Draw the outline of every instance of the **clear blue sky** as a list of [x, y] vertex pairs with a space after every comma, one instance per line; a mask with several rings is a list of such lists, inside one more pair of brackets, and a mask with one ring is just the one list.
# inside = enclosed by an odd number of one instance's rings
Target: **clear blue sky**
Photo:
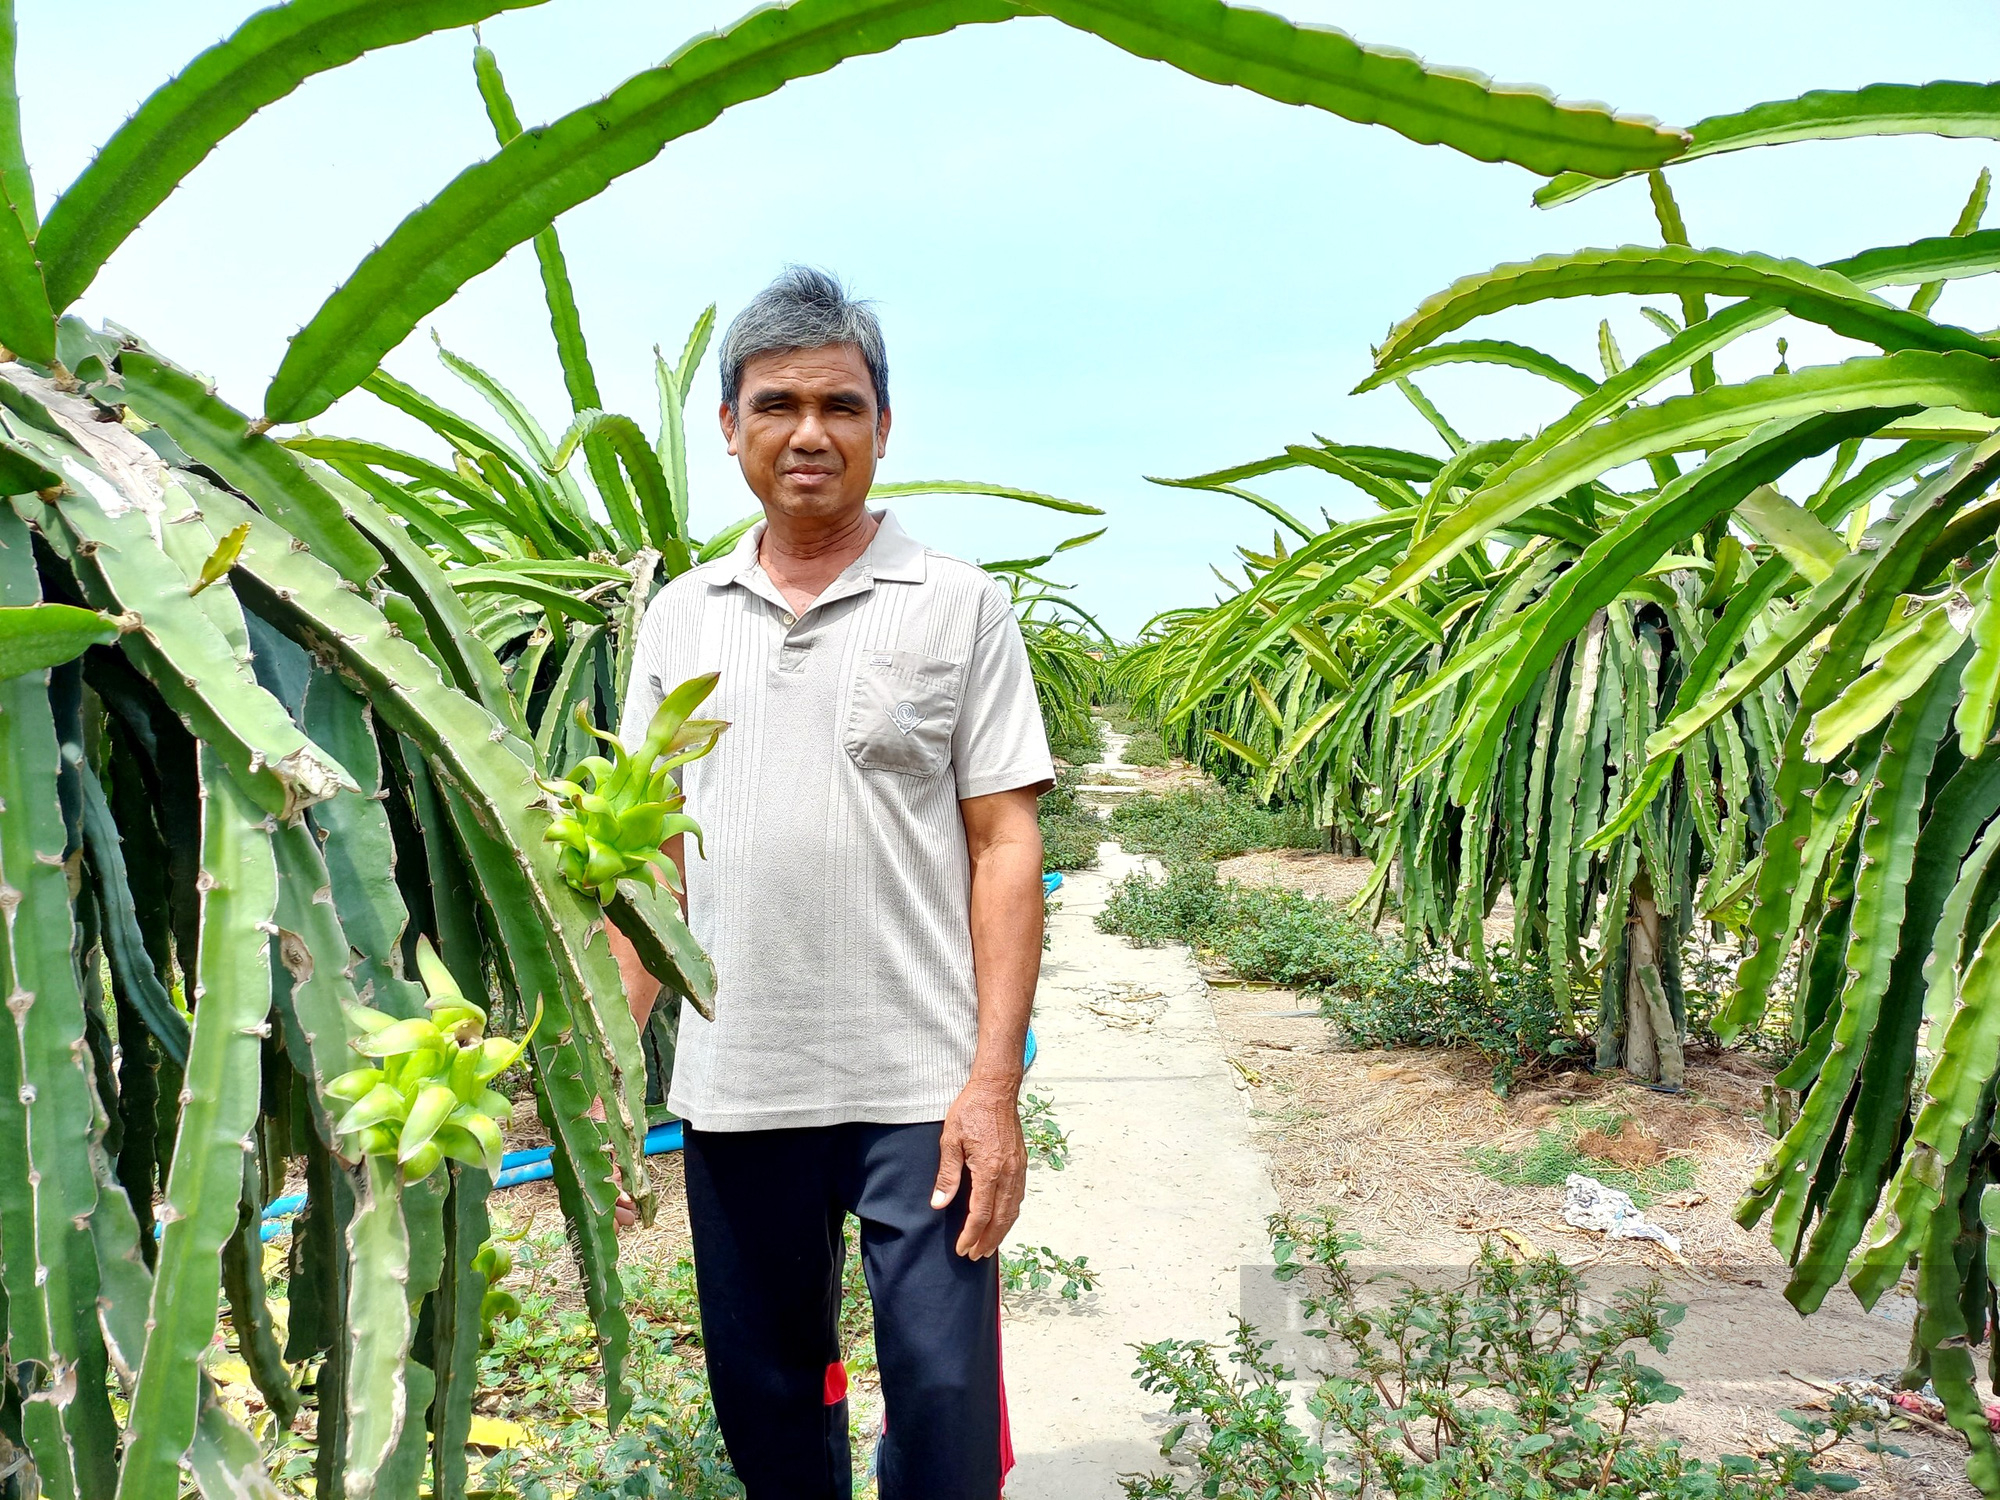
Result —
[[[845, 65], [736, 110], [560, 221], [606, 401], [653, 424], [650, 346], [678, 348], [691, 318], [712, 299], [726, 316], [787, 260], [825, 264], [878, 301], [890, 341], [896, 426], [884, 478], [992, 478], [1105, 506], [1109, 535], [1065, 560], [1079, 598], [1125, 635], [1159, 609], [1208, 599], [1234, 545], [1268, 540], [1269, 523], [1236, 501], [1147, 486], [1141, 475], [1193, 473], [1266, 454], [1307, 436], [1438, 446], [1394, 392], [1347, 397], [1389, 324], [1458, 275], [1543, 252], [1656, 238], [1642, 187], [1628, 184], [1550, 213], [1530, 207], [1531, 175], [1191, 79], [1041, 18], [967, 30]], [[80, 310], [130, 325], [253, 411], [288, 335], [404, 214], [491, 147], [462, 31], [381, 53], [311, 83], [237, 132], [111, 262]], [[1689, 0], [1664, 13], [1581, 0], [1502, 6], [1465, 0], [1292, 0], [1289, 13], [1429, 57], [1679, 122], [1816, 87], [1994, 76], [2000, 11], [1972, 0], [1914, 0], [1893, 16], [1849, 0]], [[1744, 153], [1675, 173], [1694, 242], [1819, 259], [1946, 229], [1995, 143], [1899, 139]], [[43, 207], [145, 93], [248, 13], [247, 0], [18, 0], [25, 130]], [[525, 120], [542, 121], [595, 97], [702, 29], [735, 19], [742, 0], [551, 0], [487, 23]], [[567, 411], [530, 251], [524, 247], [434, 317], [443, 340], [514, 386], [554, 426]], [[971, 557], [1015, 556], [1081, 529], [1069, 518], [985, 500], [931, 499], [906, 503], [904, 522], [935, 545]], [[1557, 413], [1550, 388], [1521, 373], [1446, 371], [1425, 384], [1468, 435], [1520, 434]], [[694, 394], [694, 522], [704, 530], [744, 512], [751, 502], [713, 435], [714, 363]], [[1595, 369], [1595, 307], [1560, 304], [1487, 323]], [[437, 367], [422, 329], [389, 361], [396, 373], [473, 410], [478, 400]], [[413, 439], [402, 420], [362, 395], [317, 421], [317, 430]], [[1268, 486], [1289, 503], [1358, 515], [1367, 503], [1335, 482], [1298, 478]], [[1954, 288], [1938, 311], [1977, 328], [2000, 324], [1991, 291]], [[1656, 338], [1629, 301], [1611, 313], [1628, 353]], [[1793, 364], [1840, 351], [1794, 332]], [[1774, 359], [1767, 334], [1741, 353], [1746, 369]]]

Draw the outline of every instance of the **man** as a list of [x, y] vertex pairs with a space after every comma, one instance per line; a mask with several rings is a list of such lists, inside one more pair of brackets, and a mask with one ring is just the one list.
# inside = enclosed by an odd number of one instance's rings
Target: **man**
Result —
[[[704, 671], [721, 677], [703, 712], [733, 725], [712, 755], [685, 768], [688, 810], [703, 826], [706, 858], [668, 851], [685, 873], [690, 924], [717, 966], [714, 1023], [682, 1010], [669, 1103], [686, 1121], [684, 1163], [706, 1357], [722, 1434], [751, 1500], [844, 1500], [851, 1493], [844, 1374], [837, 1332], [846, 1215], [857, 1216], [888, 1418], [878, 1468], [882, 1500], [997, 1500], [1004, 1476], [997, 1250], [1019, 1211], [1027, 1164], [1017, 1111], [1024, 1041], [1040, 961], [1043, 905], [1036, 799], [1054, 775], [1024, 649], [1005, 591], [977, 567], [926, 549], [865, 501], [891, 428], [884, 347], [877, 319], [825, 273], [793, 267], [745, 307], [723, 337], [721, 429], [766, 517], [731, 554], [675, 578], [652, 602], [640, 630], [622, 729], [635, 744], [665, 691]], [[644, 1022], [658, 988], [621, 942], [618, 951], [636, 1017]]]

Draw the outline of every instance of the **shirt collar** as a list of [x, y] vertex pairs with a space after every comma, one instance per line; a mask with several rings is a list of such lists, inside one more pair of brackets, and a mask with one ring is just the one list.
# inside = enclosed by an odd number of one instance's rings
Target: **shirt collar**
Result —
[[[886, 509], [872, 512], [878, 527], [866, 550], [842, 573], [840, 581], [924, 583], [926, 576], [926, 548], [902, 529], [891, 511]], [[763, 576], [757, 553], [767, 524], [761, 520], [742, 536], [730, 552], [698, 568], [708, 585], [720, 588], [739, 583], [755, 590], [755, 582]]]
[[885, 509], [874, 513], [878, 522], [877, 533], [859, 561], [871, 567], [875, 580], [922, 584], [926, 575], [926, 548], [902, 529], [891, 512]]

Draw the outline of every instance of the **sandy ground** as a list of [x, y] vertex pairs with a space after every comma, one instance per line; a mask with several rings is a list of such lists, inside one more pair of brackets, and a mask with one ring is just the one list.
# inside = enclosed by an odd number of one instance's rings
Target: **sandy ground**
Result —
[[1282, 887], [1341, 904], [1352, 901], [1363, 890], [1374, 870], [1370, 859], [1301, 849], [1255, 851], [1220, 862], [1217, 867], [1218, 880], [1258, 887]]
[[1163, 767], [1129, 767], [1130, 774], [1135, 778], [1141, 789], [1149, 793], [1159, 793], [1207, 784], [1208, 779], [1204, 773], [1185, 762], [1176, 760]]

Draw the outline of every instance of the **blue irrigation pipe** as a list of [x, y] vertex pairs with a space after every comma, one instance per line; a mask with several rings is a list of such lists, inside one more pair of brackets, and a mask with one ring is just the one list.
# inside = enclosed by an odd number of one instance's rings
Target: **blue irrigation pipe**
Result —
[[[493, 1187], [496, 1191], [526, 1183], [548, 1179], [553, 1176], [552, 1147], [510, 1154], [503, 1158], [502, 1171], [494, 1180]], [[677, 1120], [654, 1126], [646, 1133], [645, 1154], [649, 1156], [680, 1150], [683, 1145], [683, 1123]]]

